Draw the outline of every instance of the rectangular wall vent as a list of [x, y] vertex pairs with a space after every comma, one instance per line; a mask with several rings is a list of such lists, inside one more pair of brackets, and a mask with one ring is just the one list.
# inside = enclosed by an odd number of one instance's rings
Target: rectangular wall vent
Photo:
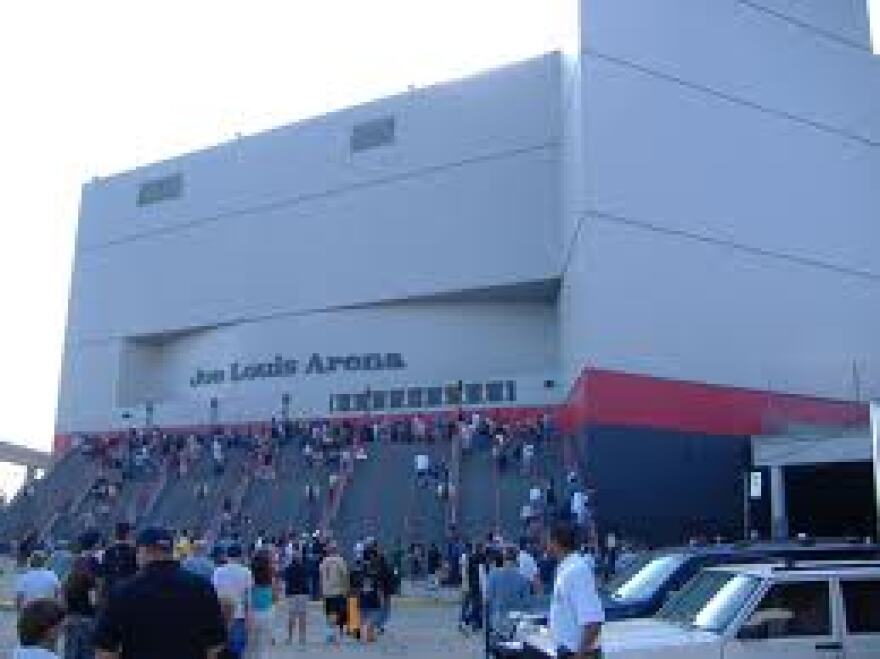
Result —
[[350, 139], [351, 153], [357, 153], [382, 146], [392, 145], [395, 141], [396, 122], [394, 117], [390, 116], [361, 123], [354, 126]]
[[182, 176], [180, 173], [149, 181], [142, 183], [138, 191], [137, 206], [144, 206], [168, 200], [176, 199], [181, 197], [183, 190], [183, 181]]

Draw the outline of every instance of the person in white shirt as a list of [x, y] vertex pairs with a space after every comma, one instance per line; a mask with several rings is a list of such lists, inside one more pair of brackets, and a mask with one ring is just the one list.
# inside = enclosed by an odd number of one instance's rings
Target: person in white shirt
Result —
[[243, 634], [249, 614], [250, 594], [254, 585], [253, 576], [250, 569], [242, 564], [243, 554], [241, 545], [232, 545], [227, 552], [228, 563], [215, 569], [212, 580], [213, 585], [221, 602], [227, 601], [233, 608], [233, 624], [229, 634]]
[[58, 600], [60, 596], [60, 590], [61, 586], [58, 578], [53, 571], [46, 568], [47, 557], [43, 552], [35, 552], [32, 556], [30, 562], [30, 569], [20, 576], [16, 584], [16, 610], [21, 611], [30, 603], [37, 600]]
[[522, 453], [522, 471], [523, 475], [527, 475], [530, 472], [534, 456], [534, 447], [532, 443], [527, 443], [523, 446]]
[[473, 441], [474, 430], [469, 425], [462, 423], [460, 428], [461, 444], [462, 451], [468, 452], [471, 450]]
[[13, 650], [12, 659], [59, 659], [56, 649], [63, 625], [65, 616], [64, 611], [60, 604], [53, 600], [40, 599], [30, 603], [21, 611], [17, 625], [19, 640], [19, 646]]
[[530, 503], [535, 504], [540, 503], [542, 496], [542, 492], [541, 488], [537, 486], [530, 487], [529, 495]]
[[430, 467], [430, 463], [429, 456], [425, 454], [418, 454], [415, 458], [415, 463], [417, 480], [420, 486], [424, 486], [427, 478]]
[[571, 512], [578, 525], [583, 526], [586, 522], [587, 496], [582, 491], [578, 490], [572, 494], [571, 503]]
[[601, 657], [600, 641], [601, 627], [605, 620], [604, 611], [597, 591], [592, 563], [577, 552], [578, 542], [578, 532], [576, 527], [566, 522], [558, 522], [551, 530], [548, 549], [559, 562], [552, 594], [549, 621], [550, 633], [560, 658], [573, 657], [588, 659]]
[[517, 560], [517, 564], [519, 572], [531, 586], [534, 594], [541, 594], [541, 586], [538, 566], [536, 560], [528, 550], [528, 542], [524, 537], [520, 542], [520, 547]]

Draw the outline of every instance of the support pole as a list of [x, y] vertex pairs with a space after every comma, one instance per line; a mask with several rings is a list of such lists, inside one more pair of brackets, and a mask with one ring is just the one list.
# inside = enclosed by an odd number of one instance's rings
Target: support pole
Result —
[[873, 469], [875, 492], [875, 509], [876, 519], [875, 542], [880, 542], [880, 400], [872, 402], [870, 407], [871, 415], [872, 448], [873, 462]]
[[785, 488], [785, 475], [782, 466], [778, 465], [771, 466], [771, 516], [772, 538], [775, 540], [786, 540], [789, 536], [786, 495]]

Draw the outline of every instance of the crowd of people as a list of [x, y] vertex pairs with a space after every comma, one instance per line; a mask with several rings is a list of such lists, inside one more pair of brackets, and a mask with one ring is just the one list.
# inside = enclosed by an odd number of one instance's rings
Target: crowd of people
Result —
[[[391, 620], [392, 597], [400, 591], [401, 572], [372, 537], [359, 542], [348, 561], [333, 538], [317, 534], [257, 540], [247, 548], [235, 537], [212, 548], [205, 542], [174, 534], [162, 528], [146, 528], [135, 539], [129, 524], [118, 526], [114, 542], [104, 547], [92, 533], [79, 538], [77, 553], [63, 557], [34, 551], [16, 586], [19, 640], [18, 659], [55, 659], [59, 639], [64, 637], [64, 659], [93, 659], [98, 651], [121, 656], [263, 658], [278, 644], [305, 646], [310, 637], [307, 612], [311, 601], [320, 601], [326, 626], [317, 633], [329, 649], [346, 642], [376, 643]], [[575, 652], [595, 649], [603, 613], [595, 593], [594, 564], [575, 524], [560, 520], [551, 527], [546, 544], [523, 540], [515, 547], [493, 533], [485, 542], [463, 544], [453, 571], [462, 593], [459, 630], [466, 635], [503, 628], [509, 612], [529, 610], [535, 598], [551, 594], [551, 631], [558, 635], [560, 646]], [[568, 611], [557, 595], [566, 588], [576, 606]]]
[[[221, 512], [225, 526], [240, 528], [249, 524], [246, 515], [239, 518], [229, 492], [219, 491], [204, 469], [195, 470], [194, 465], [209, 459], [215, 479], [223, 476], [231, 451], [241, 451], [253, 477], [270, 480], [278, 477], [287, 446], [297, 446], [314, 474], [307, 479], [303, 494], [307, 501], [316, 504], [324, 493], [331, 497], [355, 462], [367, 459], [366, 446], [374, 442], [411, 443], [440, 443], [458, 439], [464, 455], [476, 450], [492, 450], [500, 471], [518, 463], [524, 475], [532, 474], [541, 444], [555, 432], [549, 415], [538, 414], [526, 419], [504, 421], [485, 413], [475, 412], [471, 414], [436, 414], [405, 417], [350, 420], [331, 420], [273, 419], [269, 422], [236, 426], [220, 426], [189, 432], [153, 427], [118, 433], [74, 435], [71, 449], [81, 451], [98, 465], [100, 476], [91, 487], [91, 495], [71, 527], [80, 530], [111, 527], [114, 522], [123, 520], [140, 523], [142, 518], [130, 518], [133, 513], [145, 515], [153, 492], [148, 486], [140, 488], [137, 502], [129, 501], [125, 511], [118, 506], [123, 491], [135, 481], [156, 481], [160, 475], [190, 481], [194, 498], [200, 502], [223, 496]], [[421, 476], [437, 488], [438, 496], [447, 500], [453, 488], [447, 463], [432, 464]], [[70, 509], [77, 496], [73, 493], [68, 501], [55, 507], [62, 510]], [[25, 487], [23, 496], [33, 496], [36, 484], [30, 483]]]
[[[194, 605], [187, 617], [200, 631], [199, 642], [222, 657], [263, 657], [271, 646], [285, 641], [275, 637], [276, 617], [285, 612], [288, 643], [306, 643], [308, 602], [321, 599], [326, 617], [325, 641], [336, 644], [347, 635], [369, 643], [380, 637], [389, 621], [391, 599], [404, 576], [426, 580], [430, 587], [450, 586], [462, 589], [460, 628], [466, 635], [497, 626], [511, 608], [527, 608], [530, 599], [552, 590], [559, 556], [541, 543], [542, 532], [548, 525], [569, 524], [595, 551], [596, 545], [590, 496], [573, 471], [558, 486], [553, 477], [539, 468], [541, 455], [554, 432], [548, 416], [504, 423], [481, 413], [348, 422], [273, 420], [270, 424], [245, 428], [216, 428], [209, 432], [182, 434], [155, 429], [133, 430], [125, 436], [79, 437], [76, 446], [103, 466], [93, 494], [109, 508], [127, 481], [153, 477], [164, 470], [166, 476], [192, 480], [195, 499], [207, 499], [219, 492], [203, 475], [193, 478], [193, 464], [208, 457], [214, 476], [222, 476], [231, 451], [244, 451], [253, 463], [255, 478], [278, 479], [287, 446], [302, 452], [304, 468], [315, 473], [306, 479], [305, 498], [316, 503], [323, 488], [332, 493], [358, 460], [368, 459], [368, 445], [377, 442], [423, 443], [456, 442], [462, 460], [479, 451], [490, 451], [497, 473], [515, 469], [532, 483], [522, 507], [522, 540], [513, 545], [492, 534], [482, 542], [466, 542], [451, 528], [445, 545], [412, 543], [406, 549], [400, 542], [387, 553], [370, 537], [346, 549], [322, 532], [270, 536], [251, 527], [253, 523], [224, 492], [219, 538], [210, 545], [199, 533], [148, 528], [134, 543], [131, 524], [119, 523], [114, 543], [107, 543], [86, 523], [73, 552], [65, 543], [50, 544], [51, 552], [28, 551], [30, 567], [20, 579], [17, 603], [23, 621], [42, 616], [45, 642], [51, 644], [57, 611], [45, 602], [59, 603], [64, 614], [65, 658], [90, 659], [97, 648], [111, 652], [145, 637], [141, 613], [157, 584], [181, 589]], [[454, 491], [450, 464], [444, 460], [430, 461], [425, 453], [416, 456], [415, 475], [422, 487], [436, 487], [439, 498], [448, 499]], [[22, 644], [34, 636], [21, 633]], [[155, 614], [166, 620], [168, 611]]]
[[[370, 644], [383, 634], [389, 618], [391, 596], [399, 588], [399, 576], [374, 538], [360, 542], [353, 560], [344, 559], [335, 540], [320, 533], [257, 539], [246, 547], [236, 534], [210, 547], [206, 541], [154, 527], [142, 531], [135, 542], [131, 525], [120, 523], [113, 543], [105, 546], [93, 531], [79, 537], [75, 553], [65, 549], [32, 552], [16, 586], [16, 607], [20, 615], [20, 641], [23, 646], [38, 645], [47, 650], [63, 635], [65, 659], [93, 659], [97, 650], [134, 652], [130, 646], [138, 644], [140, 652], [126, 656], [202, 656], [210, 649], [225, 657], [266, 657], [271, 646], [282, 643], [305, 645], [308, 637], [306, 612], [310, 601], [322, 601], [327, 623], [324, 636], [329, 644], [339, 644], [346, 635]], [[278, 615], [286, 618], [287, 638], [276, 638]], [[34, 625], [44, 628], [39, 635], [24, 632]], [[59, 611], [64, 615], [63, 634], [57, 628]]]

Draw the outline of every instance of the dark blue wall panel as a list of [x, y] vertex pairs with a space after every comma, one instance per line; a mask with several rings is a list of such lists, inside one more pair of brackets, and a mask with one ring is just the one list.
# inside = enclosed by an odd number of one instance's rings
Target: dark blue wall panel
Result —
[[578, 447], [589, 487], [595, 488], [594, 503], [601, 532], [615, 531], [619, 536], [651, 545], [682, 543], [693, 537], [714, 538], [717, 534], [729, 539], [742, 538], [744, 510], [743, 498], [744, 478], [750, 463], [750, 441], [748, 437], [722, 437], [647, 429], [612, 427], [593, 427], [582, 434]]

